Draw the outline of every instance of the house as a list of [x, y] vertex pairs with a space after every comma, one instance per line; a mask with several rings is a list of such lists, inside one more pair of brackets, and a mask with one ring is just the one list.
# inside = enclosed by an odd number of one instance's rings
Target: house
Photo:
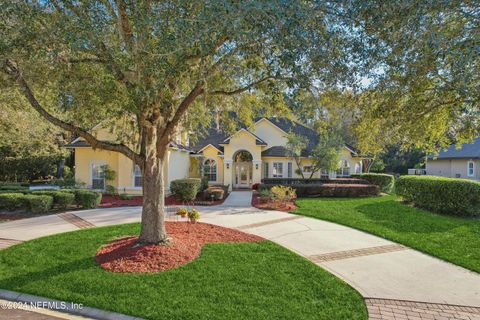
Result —
[[480, 180], [480, 138], [476, 138], [473, 143], [466, 143], [457, 148], [456, 145], [452, 145], [447, 149], [442, 151], [437, 155], [428, 155], [426, 163], [426, 174], [429, 175], [476, 180]]
[[[258, 118], [252, 127], [243, 127], [231, 135], [224, 133], [219, 127], [211, 127], [207, 134], [191, 145], [187, 136], [179, 134], [169, 146], [164, 173], [167, 191], [172, 180], [190, 177], [207, 177], [210, 184], [221, 184], [228, 185], [232, 188], [250, 188], [253, 184], [261, 182], [262, 178], [295, 178], [302, 177], [296, 173], [298, 168], [294, 160], [289, 156], [285, 147], [287, 143], [287, 135], [291, 132], [302, 135], [308, 138], [309, 144], [301, 158], [300, 169], [309, 177], [312, 167], [312, 160], [308, 156], [319, 140], [315, 131], [296, 122], [281, 118]], [[93, 189], [104, 189], [107, 183], [115, 187], [118, 191], [133, 194], [141, 194], [141, 173], [138, 166], [134, 166], [131, 160], [119, 153], [92, 149], [82, 138], [72, 141], [67, 147], [74, 150], [75, 156], [75, 178]], [[335, 172], [328, 172], [324, 170], [314, 173], [313, 178], [326, 178], [345, 177], [354, 172], [358, 173], [362, 172], [362, 159], [351, 146], [346, 145], [341, 151], [341, 168]], [[105, 164], [116, 172], [115, 180], [106, 182], [103, 177], [103, 170]], [[101, 140], [111, 140], [112, 136], [108, 131], [99, 127], [92, 131]]]

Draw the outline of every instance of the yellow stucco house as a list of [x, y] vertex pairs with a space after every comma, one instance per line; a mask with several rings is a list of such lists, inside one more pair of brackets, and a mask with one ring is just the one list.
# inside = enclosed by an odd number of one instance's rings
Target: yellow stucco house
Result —
[[[221, 184], [228, 185], [232, 188], [249, 188], [256, 183], [260, 183], [263, 178], [299, 178], [295, 161], [289, 156], [285, 147], [287, 143], [287, 135], [291, 132], [306, 136], [310, 142], [301, 161], [300, 168], [308, 176], [311, 169], [311, 160], [308, 156], [318, 140], [316, 132], [311, 129], [293, 121], [281, 118], [258, 118], [252, 127], [240, 129], [232, 135], [225, 134], [219, 127], [211, 128], [205, 136], [193, 144], [189, 144], [188, 137], [180, 135], [170, 145], [164, 172], [167, 193], [172, 180], [190, 177], [206, 176], [211, 184]], [[73, 150], [75, 157], [75, 178], [93, 189], [104, 189], [107, 183], [115, 187], [118, 191], [133, 194], [141, 194], [142, 188], [142, 180], [139, 168], [133, 165], [131, 160], [119, 153], [101, 150], [93, 150], [84, 140], [80, 138], [73, 141], [67, 147]], [[322, 170], [314, 174], [314, 178], [331, 178], [348, 176], [352, 173], [362, 173], [362, 159], [352, 147], [345, 145], [341, 152], [341, 168], [337, 171], [329, 171]], [[99, 126], [91, 130], [99, 139], [108, 141], [113, 135]], [[115, 180], [106, 182], [103, 177], [102, 168], [107, 165], [116, 172]]]

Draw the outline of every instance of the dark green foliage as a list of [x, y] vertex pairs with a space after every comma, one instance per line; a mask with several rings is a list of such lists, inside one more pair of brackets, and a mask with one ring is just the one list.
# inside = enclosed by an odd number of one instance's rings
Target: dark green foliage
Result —
[[88, 209], [95, 208], [100, 204], [102, 198], [102, 194], [98, 192], [92, 190], [78, 189], [72, 189], [75, 195], [75, 201], [76, 203], [84, 208]]
[[354, 197], [371, 196], [375, 196], [379, 194], [379, 189], [376, 185], [354, 184], [301, 184], [292, 186], [296, 191], [298, 197]]
[[20, 193], [3, 193], [5, 194], [0, 194], [0, 208], [2, 209], [11, 210], [15, 210], [20, 208], [24, 205], [23, 204], [21, 200], [22, 199], [24, 195]]
[[72, 205], [75, 199], [75, 195], [71, 193], [64, 192], [57, 190], [40, 190], [38, 191], [33, 191], [32, 194], [37, 195], [48, 195], [53, 197], [53, 204], [59, 206], [60, 208], [65, 209], [71, 205]]
[[200, 191], [203, 191], [207, 189], [209, 185], [208, 184], [208, 177], [202, 177], [201, 180], [201, 184]]
[[396, 190], [397, 194], [401, 195], [405, 201], [412, 203], [416, 206], [436, 212], [453, 215], [470, 216], [480, 216], [480, 183], [464, 179], [458, 179], [429, 176], [401, 176], [396, 183]]
[[312, 217], [353, 227], [405, 245], [480, 273], [480, 224], [478, 219], [469, 219], [436, 214], [406, 205], [399, 201], [399, 197], [389, 195], [381, 197], [350, 199], [297, 199], [296, 203], [299, 207], [294, 213]]
[[180, 179], [171, 181], [170, 189], [172, 193], [180, 197], [182, 201], [193, 201], [200, 190], [201, 186], [201, 179], [197, 178], [190, 178], [186, 179]]
[[326, 183], [345, 184], [366, 184], [369, 182], [363, 179], [354, 178], [356, 179], [348, 178], [329, 179], [315, 178], [310, 179], [292, 178], [264, 178], [261, 183], [268, 185], [285, 185], [308, 184], [322, 184]]
[[361, 296], [347, 284], [328, 272], [294, 253], [268, 241], [249, 243], [221, 243], [209, 244], [204, 247], [200, 256], [192, 262], [172, 270], [150, 274], [134, 273], [116, 273], [105, 271], [95, 264], [93, 257], [98, 248], [116, 238], [139, 233], [139, 223], [87, 229], [36, 239], [0, 251], [0, 288], [67, 301], [74, 301], [88, 306], [122, 313], [146, 319], [225, 319], [236, 320], [244, 319], [367, 320], [366, 308]]
[[48, 212], [51, 208], [53, 203], [53, 197], [48, 195], [38, 195], [28, 194], [23, 196], [22, 195], [21, 200], [23, 203], [24, 208], [28, 211], [34, 213], [44, 213]]
[[379, 186], [381, 192], [387, 193], [391, 193], [393, 190], [395, 183], [395, 179], [393, 175], [377, 173], [364, 173], [362, 174], [352, 174], [352, 177], [360, 178], [367, 181], [372, 184]]

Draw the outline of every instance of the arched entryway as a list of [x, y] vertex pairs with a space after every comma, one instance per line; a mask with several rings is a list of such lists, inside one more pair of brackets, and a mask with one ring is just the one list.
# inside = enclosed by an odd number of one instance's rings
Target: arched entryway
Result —
[[233, 159], [233, 167], [234, 171], [233, 182], [233, 188], [250, 188], [252, 184], [253, 166], [252, 162], [253, 158], [251, 153], [245, 150], [239, 150], [234, 154]]

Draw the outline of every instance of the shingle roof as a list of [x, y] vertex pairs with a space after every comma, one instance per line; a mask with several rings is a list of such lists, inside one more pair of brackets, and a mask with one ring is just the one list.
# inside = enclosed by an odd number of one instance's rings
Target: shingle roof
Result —
[[223, 147], [219, 145], [229, 136], [225, 133], [216, 129], [214, 125], [208, 129], [208, 130], [205, 135], [199, 138], [194, 144], [190, 144], [190, 149], [196, 152], [209, 145], [210, 144], [212, 145], [223, 152]]
[[476, 138], [473, 143], [466, 143], [461, 145], [460, 149], [457, 149], [456, 145], [451, 145], [447, 150], [443, 150], [436, 156], [432, 154], [428, 155], [428, 159], [432, 159], [434, 158], [441, 159], [470, 158], [468, 159], [475, 158], [480, 158], [480, 138]]
[[262, 157], [284, 157], [288, 156], [288, 152], [286, 148], [283, 146], [273, 146], [261, 152]]

